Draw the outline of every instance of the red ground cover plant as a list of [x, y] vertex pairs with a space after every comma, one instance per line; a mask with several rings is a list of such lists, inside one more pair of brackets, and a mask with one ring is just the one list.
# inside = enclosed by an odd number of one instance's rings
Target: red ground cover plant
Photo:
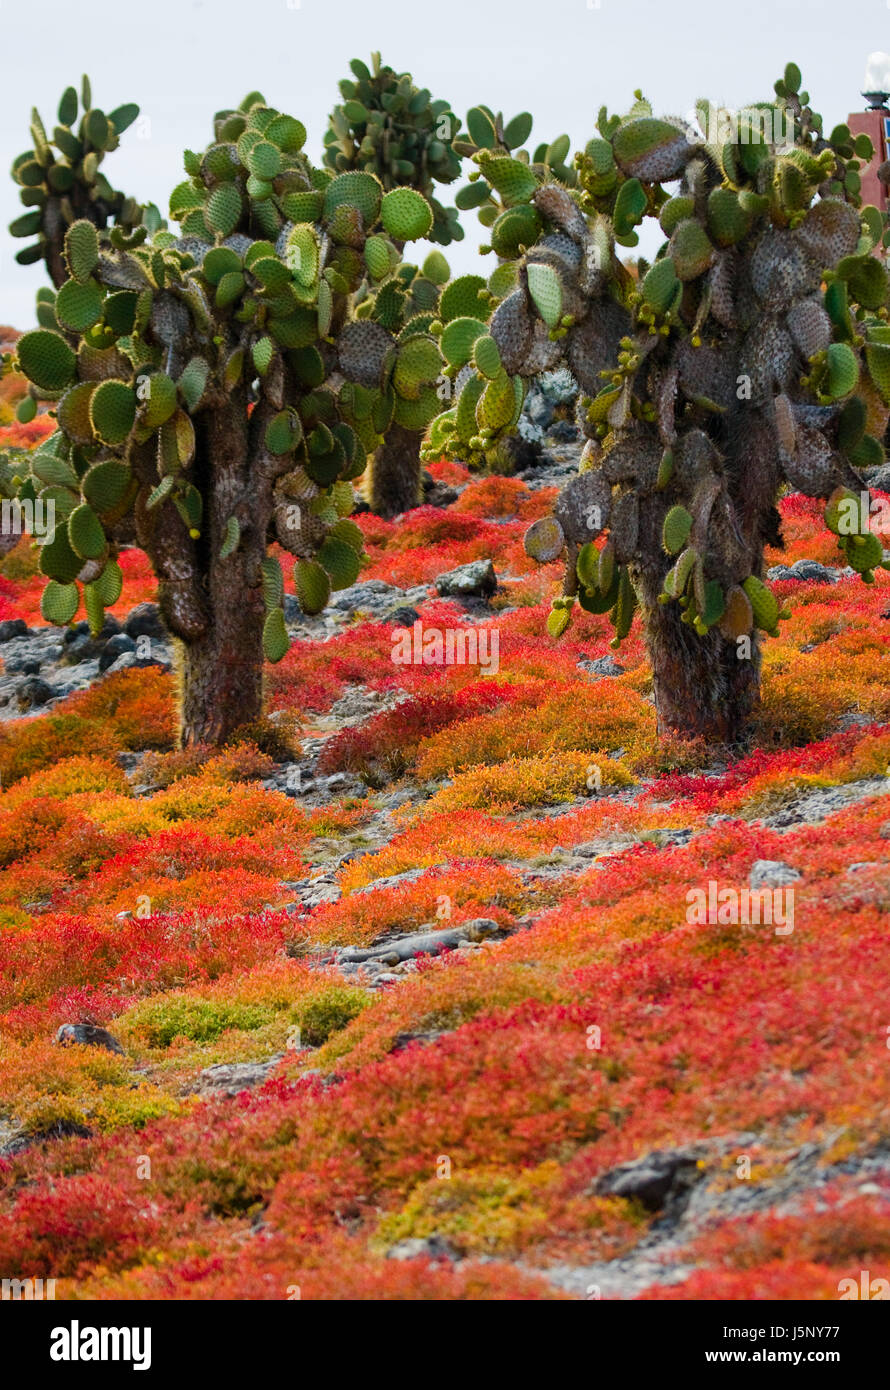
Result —
[[[682, 1282], [654, 1281], [642, 1298], [837, 1299], [839, 1279], [887, 1263], [890, 1192], [832, 1170], [887, 1143], [888, 873], [890, 726], [886, 649], [887, 575], [847, 598], [848, 581], [780, 585], [793, 613], [766, 651], [757, 744], [733, 757], [696, 745], [655, 741], [649, 670], [636, 627], [617, 655], [625, 674], [603, 680], [586, 663], [608, 652], [608, 621], [588, 614], [556, 645], [543, 629], [556, 570], [531, 574], [521, 546], [525, 526], [548, 509], [552, 494], [508, 478], [477, 478], [445, 460], [430, 467], [435, 480], [464, 489], [451, 509], [419, 508], [395, 525], [360, 516], [370, 561], [362, 576], [426, 586], [452, 565], [490, 553], [502, 586], [483, 625], [499, 633], [499, 670], [394, 664], [391, 624], [358, 619], [326, 640], [301, 643], [267, 676], [271, 708], [299, 716], [304, 752], [323, 743], [318, 772], [359, 774], [366, 787], [316, 808], [264, 786], [276, 759], [248, 741], [217, 755], [173, 753], [171, 677], [152, 669], [118, 673], [36, 716], [0, 725], [0, 1122], [22, 1127], [34, 1143], [0, 1161], [0, 1265], [58, 1279], [59, 1298], [264, 1298], [563, 1299], [548, 1267], [606, 1261], [631, 1252], [653, 1219], [637, 1204], [597, 1193], [596, 1181], [615, 1164], [685, 1142], [726, 1141], [702, 1175], [717, 1193], [733, 1187], [733, 1137], [746, 1134], [763, 1211], [705, 1225], [681, 1254], [696, 1271]], [[483, 915], [506, 930], [500, 942], [418, 959], [381, 989], [318, 962], [336, 946], [365, 946], [426, 925], [450, 926]], [[793, 929], [689, 920], [689, 893], [710, 883], [741, 888], [763, 858], [795, 867]], [[780, 504], [788, 551], [770, 562], [809, 558], [837, 564], [836, 545], [810, 502], [790, 496]], [[277, 1058], [265, 1083], [236, 1097], [202, 1098], [193, 1089], [209, 1065]], [[3, 562], [0, 614], [39, 621], [27, 542]], [[769, 1203], [770, 1184], [809, 1142], [824, 1154], [818, 1188]], [[53, 1044], [55, 1029], [71, 1020], [92, 1020], [121, 1038], [124, 1055]], [[395, 705], [338, 731], [330, 706], [356, 685], [393, 698]], [[153, 593], [144, 556], [128, 550], [119, 616]], [[841, 789], [816, 822], [766, 823], [795, 798]], [[458, 1259], [386, 1259], [394, 1243], [439, 1235]], [[445, 628], [471, 619], [429, 588], [421, 620]], [[322, 871], [340, 898], [307, 908], [298, 886]], [[137, 776], [128, 776], [117, 755], [147, 750]], [[588, 786], [589, 764], [606, 774]]]

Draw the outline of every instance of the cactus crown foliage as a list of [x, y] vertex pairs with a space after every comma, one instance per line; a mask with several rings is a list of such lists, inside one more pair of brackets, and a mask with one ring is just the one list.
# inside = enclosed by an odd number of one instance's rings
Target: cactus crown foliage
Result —
[[[553, 178], [569, 188], [577, 182], [575, 169], [565, 163], [571, 147], [569, 135], [562, 134], [553, 141], [540, 143], [531, 155], [524, 147], [532, 131], [533, 119], [529, 112], [521, 112], [508, 121], [483, 104], [469, 109], [466, 119], [467, 131], [460, 131], [454, 142], [455, 153], [474, 160], [479, 167], [470, 175], [470, 181], [459, 189], [454, 201], [459, 210], [477, 209], [479, 221], [487, 228], [493, 227], [507, 208], [513, 206], [524, 177], [514, 169], [506, 186], [498, 174], [505, 173], [492, 161], [509, 155], [514, 161], [529, 166], [539, 180]], [[492, 247], [499, 256], [503, 255], [498, 243], [504, 234], [513, 244], [513, 255], [520, 225], [514, 220], [502, 225], [502, 230], [492, 236]], [[530, 234], [534, 229], [527, 224], [520, 229]]]
[[343, 102], [333, 109], [325, 137], [324, 165], [335, 172], [362, 170], [375, 174], [387, 191], [401, 187], [412, 188], [424, 194], [435, 214], [429, 238], [442, 246], [463, 238], [463, 234], [455, 209], [443, 207], [433, 196], [434, 185], [452, 183], [460, 174], [460, 160], [453, 148], [453, 138], [459, 124], [446, 100], [433, 100], [428, 89], [417, 89], [409, 73], [396, 73], [391, 67], [381, 64], [380, 53], [373, 53], [370, 69], [360, 58], [349, 63], [353, 76], [339, 83]]
[[[216, 113], [213, 142], [201, 153], [185, 152], [186, 177], [170, 195], [170, 217], [181, 229], [105, 233], [84, 217], [70, 223], [63, 244], [68, 276], [55, 295], [42, 291], [42, 327], [21, 337], [16, 349], [32, 398], [54, 402], [59, 429], [30, 458], [28, 475], [18, 479], [19, 496], [54, 501], [56, 533], [41, 549], [40, 568], [50, 581], [43, 607], [49, 621], [67, 621], [83, 602], [94, 629], [120, 593], [119, 542], [133, 534], [155, 563], [162, 606], [170, 629], [186, 642], [199, 638], [208, 623], [202, 580], [219, 563], [243, 566], [246, 586], [263, 592], [267, 613], [264, 642], [267, 658], [279, 660], [287, 649], [281, 567], [264, 549], [273, 539], [296, 557], [296, 591], [305, 612], [319, 612], [333, 589], [356, 581], [362, 548], [360, 531], [348, 517], [354, 501], [350, 481], [364, 470], [367, 453], [397, 410], [428, 419], [434, 412], [427, 388], [439, 372], [438, 347], [425, 328], [428, 311], [437, 306], [442, 257], [424, 274], [403, 265], [396, 245], [427, 234], [433, 210], [417, 190], [384, 187], [369, 171], [333, 172], [314, 168], [303, 151], [306, 127], [253, 93], [236, 109]], [[351, 296], [362, 289], [364, 318], [348, 322]]]
[[[33, 147], [19, 155], [13, 162], [11, 173], [20, 188], [20, 200], [27, 210], [9, 226], [13, 237], [38, 237], [18, 252], [15, 259], [22, 265], [45, 260], [51, 277], [58, 286], [65, 277], [61, 261], [61, 249], [66, 230], [76, 220], [85, 219], [101, 230], [111, 221], [128, 233], [141, 222], [147, 211], [133, 199], [112, 188], [101, 167], [106, 155], [118, 148], [120, 137], [140, 115], [138, 106], [129, 102], [108, 113], [93, 105], [89, 78], [82, 78], [80, 103], [84, 110], [78, 123], [79, 100], [75, 87], [65, 89], [57, 113], [58, 124], [48, 132], [36, 108], [32, 111], [30, 130]], [[156, 209], [150, 209], [148, 220], [156, 226], [161, 222]]]
[[[717, 627], [726, 639], [777, 626], [778, 603], [759, 575], [764, 542], [778, 539], [775, 499], [785, 484], [812, 496], [833, 498], [828, 518], [837, 513], [838, 490], [863, 488], [857, 468], [880, 460], [890, 394], [890, 337], [887, 269], [872, 253], [884, 237], [883, 220], [875, 208], [859, 209], [859, 164], [871, 156], [870, 142], [842, 126], [825, 136], [794, 65], [789, 65], [772, 101], [715, 122], [711, 107], [699, 104], [699, 129], [655, 117], [640, 93], [624, 117], [600, 112], [597, 134], [575, 158], [576, 186], [570, 189], [505, 151], [477, 150], [476, 161], [506, 204], [492, 230], [511, 225], [495, 249], [515, 265], [516, 287], [498, 306], [489, 325], [466, 318], [443, 333], [443, 352], [457, 375], [458, 401], [431, 426], [435, 444], [474, 464], [492, 457], [500, 435], [515, 424], [511, 406], [525, 380], [565, 362], [581, 386], [585, 446], [579, 473], [562, 492], [553, 517], [532, 527], [526, 549], [542, 562], [566, 555], [566, 583], [547, 624], [555, 637], [568, 625], [574, 604], [611, 615], [618, 642], [627, 633], [637, 601], [680, 604], [684, 621], [702, 638]], [[651, 267], [641, 260], [636, 279], [619, 259], [615, 247], [635, 245], [638, 225], [657, 218], [666, 238]], [[840, 539], [847, 559], [868, 583], [883, 554], [865, 523]]]

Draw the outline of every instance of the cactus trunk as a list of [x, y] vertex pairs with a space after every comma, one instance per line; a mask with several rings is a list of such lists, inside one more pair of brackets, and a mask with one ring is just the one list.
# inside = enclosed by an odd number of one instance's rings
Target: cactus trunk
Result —
[[259, 719], [262, 713], [262, 644], [263, 606], [245, 602], [243, 595], [234, 585], [230, 593], [217, 593], [212, 621], [205, 636], [181, 647], [180, 671], [181, 687], [180, 739], [182, 746], [197, 744], [223, 746], [239, 726]]
[[368, 492], [368, 499], [372, 512], [388, 520], [419, 505], [421, 501], [421, 469], [420, 450], [422, 442], [422, 432], [406, 428], [394, 422], [387, 431], [384, 442], [376, 451], [371, 462]]
[[750, 657], [743, 656], [746, 648], [724, 637], [716, 627], [704, 639], [681, 620], [681, 611], [676, 604], [661, 605], [654, 601], [660, 585], [641, 584], [647, 648], [651, 662], [659, 736], [700, 737], [719, 745], [736, 745], [745, 741], [751, 716], [759, 698], [760, 676], [760, 650], [756, 631], [750, 636]]
[[[205, 633], [184, 644], [180, 663], [181, 681], [180, 739], [183, 746], [196, 743], [223, 746], [238, 726], [258, 720], [262, 714], [262, 634], [265, 615], [260, 567], [266, 551], [266, 532], [269, 507], [265, 487], [252, 476], [246, 412], [235, 391], [230, 408], [212, 412], [199, 421], [195, 472], [204, 496], [208, 499], [197, 556], [202, 572], [201, 584], [207, 596], [208, 624]], [[222, 559], [220, 555], [228, 519], [233, 514], [241, 516], [241, 541], [235, 552]]]

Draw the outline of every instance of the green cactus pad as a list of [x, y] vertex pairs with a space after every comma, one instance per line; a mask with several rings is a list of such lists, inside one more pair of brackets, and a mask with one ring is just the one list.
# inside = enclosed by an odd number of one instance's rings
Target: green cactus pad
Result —
[[282, 570], [279, 561], [273, 556], [266, 556], [263, 560], [261, 566], [261, 575], [264, 603], [267, 612], [283, 605], [284, 587]]
[[869, 376], [885, 405], [890, 405], [890, 344], [876, 343], [866, 343], [865, 355]]
[[282, 660], [289, 650], [290, 640], [287, 631], [284, 612], [280, 607], [275, 607], [268, 612], [264, 623], [262, 635], [262, 645], [265, 659], [271, 663], [276, 663]]
[[90, 401], [96, 384], [92, 382], [82, 382], [71, 387], [60, 400], [57, 409], [57, 418], [60, 427], [67, 437], [76, 444], [89, 445], [95, 440], [90, 419]]
[[329, 535], [322, 544], [317, 555], [318, 561], [329, 575], [332, 591], [349, 587], [357, 581], [361, 561], [355, 548], [342, 539]]
[[71, 278], [62, 285], [57, 296], [55, 306], [56, 317], [62, 326], [76, 333], [83, 333], [102, 317], [103, 309], [103, 295], [99, 286], [93, 281], [83, 284]]
[[665, 181], [678, 177], [692, 151], [684, 132], [670, 123], [651, 117], [641, 117], [629, 121], [619, 127], [612, 139], [614, 157], [626, 174], [648, 182]]
[[132, 430], [135, 419], [137, 403], [136, 394], [126, 382], [112, 379], [99, 382], [90, 400], [90, 421], [95, 434], [105, 443], [111, 446], [122, 443]]
[[93, 586], [104, 607], [108, 608], [117, 603], [121, 595], [123, 587], [123, 574], [119, 563], [114, 559], [109, 559]]
[[476, 340], [474, 347], [474, 364], [477, 371], [490, 380], [492, 380], [500, 374], [502, 365], [499, 351], [496, 342], [490, 335], [487, 334]]
[[633, 228], [641, 222], [648, 205], [647, 195], [639, 180], [635, 178], [629, 178], [621, 186], [616, 197], [613, 213], [613, 224], [616, 237], [620, 239], [630, 236]]
[[883, 557], [883, 549], [879, 537], [870, 531], [862, 535], [845, 537], [844, 548], [850, 566], [859, 574], [863, 574], [881, 564]]
[[511, 378], [502, 370], [495, 380], [489, 381], [476, 406], [476, 420], [481, 429], [499, 430], [511, 423], [515, 410], [516, 399]]
[[382, 236], [373, 236], [367, 239], [364, 248], [364, 257], [370, 275], [373, 280], [381, 280], [390, 273], [390, 242]]
[[319, 247], [314, 231], [309, 225], [301, 224], [294, 227], [288, 238], [285, 256], [288, 268], [300, 285], [312, 286], [318, 277], [319, 269]]
[[662, 206], [659, 216], [660, 224], [666, 236], [670, 237], [676, 227], [681, 221], [691, 218], [695, 211], [695, 202], [693, 198], [685, 194], [672, 197]]
[[61, 335], [48, 330], [38, 329], [23, 335], [16, 344], [16, 353], [23, 372], [37, 386], [52, 392], [63, 390], [74, 378], [77, 364], [75, 354]]
[[265, 435], [265, 444], [269, 452], [277, 456], [292, 452], [299, 444], [302, 437], [302, 426], [296, 411], [292, 409], [287, 409], [278, 413], [267, 425]]
[[379, 180], [372, 174], [362, 171], [350, 171], [339, 175], [330, 182], [324, 192], [323, 212], [326, 219], [330, 220], [338, 207], [345, 204], [357, 208], [361, 215], [365, 230], [369, 229], [377, 219], [380, 209], [383, 190]]
[[676, 274], [673, 261], [670, 257], [664, 257], [653, 265], [645, 275], [641, 287], [644, 300], [658, 313], [665, 313], [672, 303], [680, 284]]
[[395, 400], [394, 415], [395, 422], [407, 429], [424, 430], [439, 413], [441, 409], [441, 402], [434, 386], [426, 386], [421, 389], [417, 399], [411, 400], [396, 394]]
[[440, 342], [442, 354], [450, 365], [458, 368], [466, 364], [471, 358], [475, 344], [479, 337], [487, 334], [486, 325], [478, 319], [470, 317], [460, 317], [453, 320], [447, 324], [441, 336]]
[[528, 287], [529, 293], [541, 317], [549, 328], [553, 328], [558, 324], [562, 313], [562, 286], [558, 272], [552, 265], [540, 263], [532, 263], [527, 266]]
[[247, 166], [251, 174], [257, 179], [264, 181], [270, 181], [276, 178], [281, 171], [282, 164], [281, 157], [281, 152], [277, 146], [267, 140], [262, 140], [254, 144], [247, 157]]
[[425, 259], [421, 268], [422, 275], [436, 286], [444, 286], [450, 278], [451, 273], [449, 263], [441, 252], [434, 250], [429, 253]]
[[143, 423], [150, 428], [156, 428], [167, 421], [177, 407], [178, 401], [176, 383], [163, 372], [155, 372], [144, 378], [144, 386], [140, 385], [136, 390], [143, 409]]
[[406, 187], [399, 187], [391, 190], [383, 196], [380, 211], [381, 220], [387, 233], [398, 241], [412, 241], [426, 237], [433, 226], [433, 211], [423, 195], [413, 189]]
[[297, 223], [309, 223], [318, 221], [322, 214], [324, 203], [324, 196], [320, 190], [309, 190], [292, 193], [285, 193], [280, 200], [282, 209], [286, 217], [290, 220]]
[[191, 412], [197, 408], [205, 392], [210, 369], [207, 361], [202, 357], [196, 355], [190, 359], [183, 370], [178, 383], [178, 388], [185, 407]]
[[587, 588], [592, 589], [598, 587], [599, 571], [599, 553], [593, 542], [587, 542], [579, 550], [576, 562], [576, 572], [579, 582]]
[[83, 560], [97, 559], [104, 554], [106, 546], [106, 538], [100, 521], [92, 507], [87, 503], [83, 503], [72, 512], [68, 520], [68, 536], [72, 550]]
[[525, 203], [519, 206], [508, 209], [499, 216], [492, 226], [490, 236], [492, 249], [498, 257], [513, 259], [519, 255], [522, 247], [532, 246], [539, 236], [543, 225], [537, 210], [533, 205]]
[[326, 604], [330, 595], [330, 582], [327, 572], [318, 562], [301, 560], [294, 566], [294, 580], [297, 598], [304, 613], [311, 616], [322, 611]]
[[57, 526], [53, 538], [45, 543], [41, 548], [38, 564], [42, 574], [63, 584], [70, 583], [76, 578], [82, 567], [82, 560], [71, 547], [66, 527]]
[[741, 586], [751, 605], [755, 623], [760, 628], [770, 633], [774, 632], [778, 618], [778, 604], [772, 591], [760, 579], [752, 575], [747, 578]]
[[[436, 381], [441, 371], [441, 359], [438, 347], [432, 339], [424, 335], [416, 335], [400, 341], [395, 371], [400, 383], [413, 383], [418, 386]], [[399, 389], [398, 381], [395, 388]]]
[[80, 595], [75, 583], [61, 584], [55, 580], [50, 580], [42, 595], [40, 605], [41, 613], [48, 623], [59, 626], [65, 625], [73, 619], [79, 607]]
[[509, 157], [486, 153], [479, 154], [477, 161], [485, 179], [501, 196], [506, 206], [527, 202], [539, 185], [539, 180], [529, 165]]
[[229, 247], [222, 246], [213, 248], [205, 255], [201, 268], [204, 277], [212, 285], [217, 286], [226, 274], [237, 273], [241, 272], [241, 259], [235, 251]]
[[714, 258], [714, 248], [700, 223], [690, 218], [680, 222], [675, 229], [670, 240], [669, 251], [677, 275], [682, 282], [695, 279], [706, 271]]
[[664, 548], [667, 553], [673, 555], [678, 554], [685, 544], [691, 530], [693, 518], [684, 507], [678, 505], [671, 508], [664, 518], [662, 539]]
[[124, 462], [114, 459], [109, 459], [94, 464], [88, 471], [82, 481], [82, 490], [85, 500], [100, 514], [109, 512], [119, 504], [129, 488], [132, 476], [130, 468]]
[[856, 386], [859, 376], [859, 370], [857, 358], [847, 343], [832, 343], [827, 350], [828, 378], [828, 393], [834, 401], [849, 394]]
[[726, 246], [735, 244], [747, 234], [751, 224], [751, 216], [740, 205], [737, 194], [728, 188], [718, 187], [711, 191], [708, 199], [707, 212], [708, 230], [719, 245]]
[[242, 197], [235, 183], [222, 183], [209, 196], [204, 212], [204, 218], [209, 228], [220, 236], [225, 237], [232, 233], [240, 220], [242, 209]]
[[64, 258], [70, 274], [77, 282], [84, 283], [90, 280], [99, 262], [99, 240], [97, 230], [93, 223], [85, 219], [79, 219], [71, 224], [66, 232], [64, 244]]

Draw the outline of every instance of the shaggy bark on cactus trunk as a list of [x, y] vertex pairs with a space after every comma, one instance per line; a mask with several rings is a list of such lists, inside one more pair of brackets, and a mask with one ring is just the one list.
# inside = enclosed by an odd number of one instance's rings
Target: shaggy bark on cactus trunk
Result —
[[423, 434], [417, 430], [410, 430], [394, 422], [387, 430], [383, 444], [377, 449], [370, 463], [367, 500], [372, 511], [386, 520], [418, 506], [422, 500], [420, 452]]
[[258, 609], [255, 601], [246, 602], [243, 594], [234, 587], [217, 593], [211, 621], [206, 633], [196, 641], [180, 644], [179, 676], [181, 683], [180, 741], [183, 747], [195, 744], [223, 746], [239, 726], [259, 719], [262, 713], [262, 635], [264, 616], [261, 594]]
[[[206, 502], [199, 538], [192, 538], [174, 505], [169, 501], [153, 512], [141, 511], [138, 535], [159, 576], [159, 602], [166, 624], [179, 643], [180, 741], [183, 746], [197, 744], [224, 745], [238, 727], [261, 718], [263, 706], [263, 658], [262, 637], [265, 614], [262, 574], [272, 507], [272, 486], [287, 464], [266, 454], [262, 440], [270, 411], [258, 406], [248, 422], [246, 393], [243, 387], [196, 418], [196, 453], [191, 473]], [[235, 516], [240, 524], [238, 548], [224, 558], [220, 555], [229, 518]]]
[[760, 696], [760, 651], [756, 632], [749, 637], [750, 651], [722, 635], [716, 627], [703, 639], [681, 620], [681, 610], [674, 604], [664, 606], [654, 601], [659, 586], [643, 585], [642, 602], [646, 645], [652, 668], [658, 735], [678, 734], [684, 737], [700, 737], [723, 745], [743, 742], [749, 721]]

